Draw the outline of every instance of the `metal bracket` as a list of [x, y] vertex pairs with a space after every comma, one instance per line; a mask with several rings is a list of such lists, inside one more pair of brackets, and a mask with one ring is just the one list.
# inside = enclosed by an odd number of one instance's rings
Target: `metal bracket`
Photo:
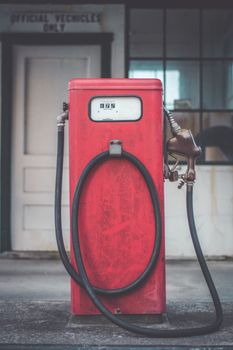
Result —
[[61, 113], [61, 114], [57, 116], [57, 125], [59, 129], [64, 128], [66, 120], [70, 119], [69, 118], [69, 107], [68, 103], [64, 102], [63, 103], [63, 113]]
[[109, 155], [113, 157], [121, 157], [122, 153], [122, 142], [119, 140], [111, 140], [109, 146]]
[[66, 111], [61, 114], [57, 116], [57, 126], [60, 127], [64, 127], [66, 119], [67, 121], [68, 119], [68, 111]]

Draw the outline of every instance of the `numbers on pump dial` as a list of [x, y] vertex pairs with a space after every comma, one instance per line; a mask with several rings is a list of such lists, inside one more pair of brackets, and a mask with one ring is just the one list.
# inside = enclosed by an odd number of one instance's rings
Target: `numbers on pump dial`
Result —
[[96, 97], [92, 98], [89, 104], [89, 117], [94, 121], [136, 121], [140, 119], [142, 115], [142, 102], [140, 98], [136, 96], [112, 96], [110, 97], [105, 96], [101, 97]]

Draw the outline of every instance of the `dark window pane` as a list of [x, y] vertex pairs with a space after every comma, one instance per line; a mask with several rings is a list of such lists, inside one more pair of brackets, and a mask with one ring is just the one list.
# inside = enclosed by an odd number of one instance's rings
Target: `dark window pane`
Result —
[[[189, 129], [191, 130], [194, 137], [199, 134], [200, 128], [200, 114], [196, 112], [175, 112], [174, 115], [175, 119], [183, 129]], [[167, 139], [171, 137], [172, 137], [172, 135], [168, 123], [166, 123], [167, 125], [166, 131]], [[180, 160], [184, 160], [185, 159], [179, 156], [175, 156]], [[169, 156], [169, 161], [174, 161], [174, 158], [170, 157]]]
[[182, 10], [168, 10], [167, 13], [167, 44], [166, 48], [168, 57], [197, 57], [199, 54], [199, 10]]
[[133, 60], [131, 61], [130, 62], [129, 73], [129, 77], [132, 78], [157, 78], [161, 80], [163, 83], [163, 65], [162, 61], [150, 60], [149, 61], [145, 60]]
[[216, 61], [216, 62], [207, 61], [203, 63], [203, 109], [233, 109], [233, 62]]
[[203, 118], [203, 131], [197, 135], [197, 142], [201, 143], [202, 150], [203, 152], [202, 156], [202, 160], [211, 161], [226, 161], [233, 162], [233, 113], [211, 112], [213, 113], [204, 113]]
[[168, 61], [166, 71], [166, 88], [165, 86], [166, 102], [168, 108], [173, 109], [199, 109], [199, 63], [190, 61]]
[[161, 57], [163, 51], [162, 47], [163, 41], [163, 14], [162, 10], [152, 9], [136, 9], [130, 11], [130, 57]]
[[233, 39], [232, 41], [233, 33], [233, 10], [228, 9], [226, 10], [213, 10], [210, 9], [203, 12], [203, 53], [205, 57], [226, 57], [233, 56]]

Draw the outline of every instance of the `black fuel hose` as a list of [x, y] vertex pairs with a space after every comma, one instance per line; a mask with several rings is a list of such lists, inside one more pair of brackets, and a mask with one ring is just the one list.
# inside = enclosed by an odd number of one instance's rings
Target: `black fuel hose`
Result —
[[[151, 178], [145, 167], [140, 162], [138, 165], [139, 169], [144, 177], [150, 193], [152, 200], [155, 218], [156, 218], [155, 238], [151, 256], [149, 261], [144, 271], [131, 283], [123, 287], [114, 289], [104, 289], [93, 286], [92, 287], [97, 294], [106, 295], [120, 295], [133, 290], [141, 285], [151, 273], [156, 265], [160, 252], [162, 233], [161, 215], [157, 208], [160, 208], [156, 191]], [[58, 131], [57, 158], [56, 173], [55, 198], [55, 228], [57, 245], [60, 257], [67, 271], [74, 281], [84, 288], [83, 282], [79, 275], [72, 265], [66, 252], [63, 237], [62, 230], [61, 207], [61, 202], [63, 165], [64, 143], [64, 126], [59, 126]], [[90, 164], [81, 175], [81, 177], [84, 181], [91, 169], [98, 164], [109, 158], [109, 152], [103, 152], [103, 153], [94, 158]]]
[[[212, 323], [200, 327], [167, 329], [154, 329], [135, 325], [121, 319], [110, 312], [98, 298], [98, 293], [107, 294], [113, 294], [117, 295], [121, 294], [123, 289], [125, 288], [129, 291], [136, 288], [136, 286], [144, 281], [148, 275], [145, 271], [141, 274], [142, 278], [138, 283], [133, 282], [132, 285], [128, 286], [118, 289], [110, 290], [100, 289], [92, 286], [88, 278], [82, 258], [79, 241], [78, 219], [78, 215], [81, 193], [86, 180], [89, 174], [97, 164], [106, 161], [113, 157], [107, 152], [102, 152], [90, 161], [83, 171], [78, 181], [74, 195], [72, 207], [72, 239], [75, 261], [79, 272], [79, 276], [72, 266], [66, 253], [62, 236], [61, 213], [61, 194], [64, 142], [64, 127], [58, 127], [58, 141], [57, 164], [55, 199], [55, 213], [56, 235], [59, 252], [66, 269], [75, 282], [84, 287], [91, 300], [102, 314], [106, 316], [112, 322], [126, 330], [145, 336], [158, 338], [177, 337], [183, 337], [199, 335], [210, 333], [218, 330], [222, 322], [222, 309], [219, 297], [204, 257], [199, 242], [195, 225], [193, 210], [193, 184], [187, 183], [187, 193], [186, 202], [189, 227], [196, 254], [214, 304], [216, 316]], [[122, 150], [122, 157], [134, 164], [143, 176], [147, 185], [151, 197], [155, 219], [155, 242], [152, 255], [154, 257], [147, 267], [150, 265], [149, 271], [155, 267], [159, 257], [161, 240], [162, 225], [160, 209], [156, 188], [150, 175], [142, 163], [133, 155]]]

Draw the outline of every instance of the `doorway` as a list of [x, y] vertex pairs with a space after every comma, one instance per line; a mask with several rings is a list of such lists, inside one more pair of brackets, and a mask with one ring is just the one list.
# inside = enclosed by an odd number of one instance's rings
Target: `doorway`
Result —
[[[68, 91], [68, 81], [75, 77], [97, 77], [110, 76], [110, 72], [105, 71], [110, 68], [110, 54], [106, 65], [106, 53], [104, 53], [105, 41], [103, 46], [98, 40], [77, 42], [74, 46], [73, 41], [65, 44], [56, 42], [52, 46], [40, 41], [30, 45], [22, 41], [12, 42], [12, 66], [13, 70], [11, 104], [12, 108], [9, 114], [11, 118], [11, 148], [8, 152], [11, 164], [10, 171], [10, 180], [8, 186], [10, 197], [9, 207], [10, 211], [9, 222], [8, 241], [12, 250], [29, 251], [52, 251], [56, 250], [53, 207], [54, 197], [56, 150], [56, 116], [62, 111], [62, 102], [67, 101]], [[66, 248], [69, 249], [69, 209], [68, 186], [68, 152], [67, 141], [64, 166], [63, 218]]]

